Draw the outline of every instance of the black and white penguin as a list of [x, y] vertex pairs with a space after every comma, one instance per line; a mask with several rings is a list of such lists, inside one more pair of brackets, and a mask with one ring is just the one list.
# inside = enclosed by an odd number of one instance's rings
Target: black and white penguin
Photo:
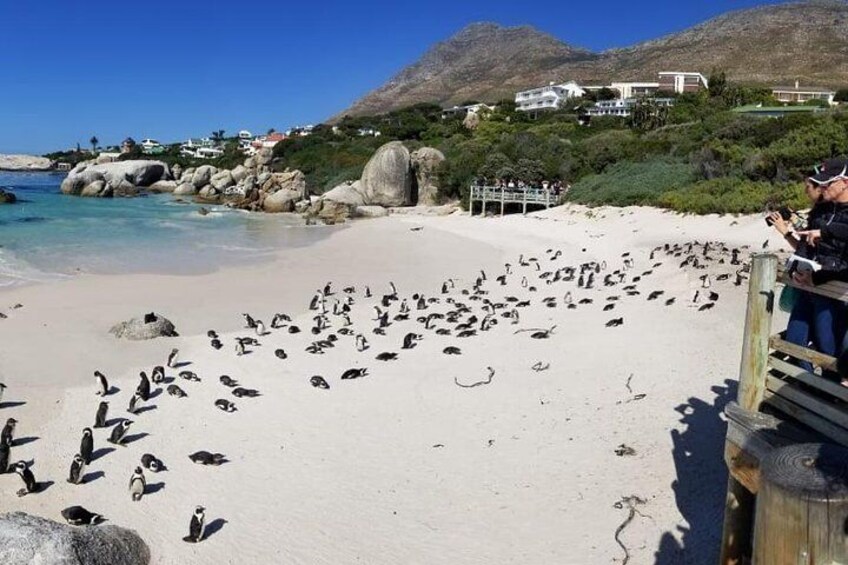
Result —
[[223, 375], [219, 377], [219, 381], [225, 386], [230, 387], [234, 387], [238, 386], [238, 385], [237, 381], [236, 381], [227, 375]]
[[256, 323], [256, 326], [255, 331], [257, 335], [261, 337], [266, 335], [267, 331], [265, 326], [263, 322], [259, 319]]
[[185, 380], [196, 382], [200, 382], [201, 380], [197, 374], [192, 371], [185, 370], [180, 372], [178, 376]]
[[5, 425], [0, 433], [0, 443], [8, 446], [12, 445], [16, 424], [18, 423], [16, 419], [12, 418], [8, 418]]
[[105, 401], [101, 401], [99, 405], [96, 413], [94, 427], [97, 428], [101, 428], [106, 426], [106, 420], [108, 411], [109, 403]]
[[404, 338], [403, 342], [402, 349], [410, 349], [414, 348], [417, 344], [418, 340], [422, 339], [422, 335], [409, 332]]
[[174, 348], [170, 353], [167, 359], [166, 365], [170, 368], [174, 368], [176, 364], [179, 351], [178, 349]]
[[136, 467], [136, 468], [129, 481], [129, 491], [133, 501], [140, 501], [145, 493], [146, 487], [146, 481], [141, 467]]
[[316, 375], [310, 378], [310, 383], [314, 388], [328, 389], [331, 387], [324, 378]]
[[67, 481], [72, 484], [79, 484], [81, 483], [86, 464], [83, 458], [80, 454], [76, 454], [73, 459], [71, 464]]
[[367, 341], [362, 334], [357, 334], [356, 338], [356, 347], [359, 352], [365, 351], [369, 346]]
[[219, 337], [216, 331], [212, 330], [209, 330], [207, 333], [207, 337], [211, 339], [216, 339]]
[[189, 535], [183, 538], [183, 541], [191, 543], [199, 543], [203, 538], [205, 522], [205, 515], [204, 513], [205, 509], [201, 506], [197, 506], [190, 521]]
[[212, 453], [202, 450], [189, 455], [189, 459], [196, 464], [211, 466], [218, 466], [226, 462], [226, 458], [224, 454], [218, 453]]
[[225, 412], [232, 412], [236, 411], [235, 404], [228, 400], [224, 399], [217, 399], [213, 404], [220, 409]]
[[367, 376], [367, 368], [352, 368], [345, 371], [341, 376], [341, 380], [345, 380], [354, 379], [362, 377]]
[[258, 390], [254, 389], [250, 389], [241, 387], [237, 387], [232, 390], [232, 394], [237, 397], [240, 398], [246, 397], [251, 398], [261, 396], [261, 394]]
[[244, 355], [245, 351], [245, 347], [244, 342], [240, 339], [237, 338], [236, 341], [235, 351], [237, 356], [241, 356]]
[[132, 422], [131, 420], [123, 420], [115, 426], [112, 431], [108, 440], [111, 443], [118, 445], [122, 445], [125, 438], [127, 432]]
[[252, 329], [255, 328], [256, 324], [255, 320], [247, 313], [243, 313], [242, 316], [244, 317], [246, 325], [246, 328]]
[[93, 441], [93, 434], [91, 428], [84, 428], [81, 440], [79, 453], [82, 457], [85, 464], [87, 465], [91, 463], [94, 448]]
[[107, 380], [105, 376], [99, 371], [95, 371], [94, 375], [97, 381], [98, 387], [96, 394], [100, 396], [107, 396], [109, 389], [109, 385]]
[[212, 339], [210, 343], [211, 347], [212, 347], [217, 350], [220, 350], [223, 346], [222, 342], [218, 339]]
[[156, 384], [160, 384], [164, 382], [165, 378], [165, 374], [164, 367], [160, 366], [156, 366], [153, 370], [151, 376], [151, 381]]
[[163, 467], [161, 461], [151, 454], [146, 453], [141, 456], [141, 463], [144, 468], [152, 471], [158, 473]]
[[148, 377], [144, 371], [141, 371], [139, 377], [140, 375], [140, 381], [138, 386], [135, 392], [140, 396], [141, 400], [145, 401], [149, 400], [150, 396], [150, 381]]
[[68, 524], [76, 526], [87, 525], [94, 525], [103, 520], [103, 516], [89, 511], [83, 507], [79, 506], [72, 506], [62, 510], [61, 514]]
[[179, 398], [183, 398], [188, 396], [187, 393], [178, 386], [174, 384], [172, 384], [167, 387], [166, 392], [171, 396]]
[[446, 355], [460, 355], [462, 350], [458, 347], [453, 346], [449, 346], [445, 348], [444, 347], [443, 353]]
[[19, 490], [16, 494], [21, 497], [27, 494], [36, 492], [40, 489], [40, 485], [36, 480], [32, 472], [25, 461], [19, 461], [14, 464], [14, 470], [21, 478], [24, 483], [24, 488]]
[[136, 414], [143, 400], [142, 392], [137, 390], [130, 399], [129, 404], [127, 410], [130, 414]]
[[397, 353], [391, 352], [384, 352], [377, 355], [375, 359], [382, 361], [392, 361], [397, 360]]

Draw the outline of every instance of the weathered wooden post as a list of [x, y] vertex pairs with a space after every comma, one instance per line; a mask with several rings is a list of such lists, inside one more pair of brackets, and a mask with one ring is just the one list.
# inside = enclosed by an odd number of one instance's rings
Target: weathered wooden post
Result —
[[848, 563], [848, 448], [831, 444], [796, 444], [773, 451], [761, 461], [760, 489], [758, 493], [754, 538], [753, 563], [757, 565], [783, 564], [808, 565]]
[[482, 210], [481, 214], [485, 219], [486, 215], [486, 208], [488, 187], [482, 187]]
[[505, 196], [505, 192], [503, 187], [501, 187], [501, 200], [500, 205], [501, 203], [500, 216], [504, 216]]
[[469, 202], [469, 209], [468, 207], [469, 216], [473, 216], [473, 205], [474, 199], [475, 185], [472, 184], [470, 189]]
[[[775, 300], [775, 289], [777, 273], [777, 257], [772, 254], [758, 254], [753, 256], [750, 276], [737, 399], [738, 404], [746, 410], [757, 411], [762, 401], [766, 383], [772, 313]], [[731, 475], [728, 479], [720, 565], [739, 565], [750, 552], [754, 513], [754, 496]]]
[[527, 209], [527, 192], [525, 189], [522, 194], [523, 198], [523, 215], [525, 215], [526, 217]]

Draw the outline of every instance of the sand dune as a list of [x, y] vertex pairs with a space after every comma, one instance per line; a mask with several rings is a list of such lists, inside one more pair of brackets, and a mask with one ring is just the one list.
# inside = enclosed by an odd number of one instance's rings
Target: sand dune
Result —
[[[720, 410], [735, 394], [746, 286], [716, 279], [740, 267], [718, 262], [720, 253], [703, 270], [679, 264], [683, 258], [651, 250], [667, 243], [722, 242], [756, 252], [770, 234], [760, 217], [683, 217], [649, 209], [558, 208], [523, 218], [415, 217], [360, 221], [307, 249], [280, 250], [275, 261], [198, 276], [96, 276], [0, 292], [0, 380], [9, 386], [0, 416], [19, 419], [18, 437], [38, 438], [12, 448], [12, 460], [31, 460], [33, 472], [42, 481], [53, 481], [46, 491], [16, 498], [21, 479], [0, 474], [0, 504], [59, 520], [59, 511], [72, 503], [106, 515], [110, 522], [136, 529], [152, 548], [154, 563], [604, 563], [625, 557], [614, 536], [633, 506], [637, 511], [618, 538], [629, 549], [630, 563], [702, 563], [716, 560], [726, 474], [722, 458], [723, 432]], [[88, 469], [89, 482], [75, 486], [65, 480], [84, 427], [93, 425], [98, 399], [92, 371], [99, 369], [121, 390], [108, 397], [111, 419], [131, 417], [133, 439], [125, 448], [107, 444], [108, 429], [95, 429], [95, 449], [101, 450]], [[333, 280], [334, 298], [344, 298], [343, 286], [355, 286], [351, 322], [370, 341], [370, 349], [359, 353], [352, 336], [342, 336], [320, 356], [304, 349], [315, 340], [339, 329], [340, 318], [329, 315], [333, 328], [315, 338], [308, 306], [315, 291]], [[141, 371], [162, 363], [173, 346], [179, 348], [184, 369], [193, 371], [203, 380], [195, 384], [166, 371], [189, 396], [178, 400], [161, 391], [144, 406], [156, 407], [132, 417], [125, 412]], [[153, 310], [175, 321], [181, 337], [144, 343], [121, 342], [106, 333], [115, 322]], [[477, 335], [465, 338], [425, 330], [415, 318], [454, 309], [459, 301], [477, 315]], [[275, 312], [289, 313], [303, 332], [276, 330], [236, 357], [234, 339], [255, 334], [243, 326], [242, 311], [264, 320], [267, 326]], [[409, 321], [393, 321], [384, 336], [373, 334], [374, 305], [396, 284], [400, 298], [408, 298]], [[144, 452], [157, 455], [168, 468], [160, 473], [146, 472], [149, 493], [132, 503], [126, 484]], [[552, 283], [538, 277], [564, 267], [606, 263], [591, 289], [578, 288], [577, 279]], [[183, 544], [195, 504], [207, 507], [208, 540]], [[224, 454], [229, 461], [219, 467], [196, 466], [187, 455], [201, 449]], [[228, 374], [243, 386], [261, 391], [260, 398], [235, 398], [217, 379]], [[510, 306], [496, 313], [497, 325], [480, 332], [484, 300]], [[514, 325], [500, 313], [513, 309], [505, 297], [530, 302]], [[720, 293], [710, 311], [700, 277], [710, 272], [712, 292]], [[419, 312], [410, 298], [415, 292], [440, 301]], [[221, 397], [236, 402], [237, 412], [223, 413], [212, 404]], [[341, 381], [346, 368], [367, 367], [367, 377]], [[219, 352], [209, 346], [206, 330], [215, 329], [225, 346]], [[620, 269], [626, 280], [605, 288], [602, 277]], [[424, 336], [414, 349], [401, 349], [409, 331]], [[309, 377], [320, 375], [330, 384], [329, 391], [310, 386]], [[555, 329], [546, 340], [533, 338], [525, 329]], [[476, 301], [473, 288], [482, 268], [487, 278]], [[513, 270], [504, 287], [495, 280], [510, 262]], [[399, 354], [396, 362], [374, 358], [385, 351]], [[456, 287], [441, 295], [443, 281], [454, 279]], [[628, 296], [622, 288], [633, 283], [641, 294]], [[444, 347], [460, 347], [461, 355], [444, 355]], [[455, 324], [436, 319], [434, 327], [452, 329]], [[624, 318], [620, 327], [607, 327], [609, 319]], [[567, 308], [565, 294], [570, 291], [576, 308]], [[274, 350], [284, 348], [289, 358], [277, 359]], [[521, 254], [540, 263], [518, 264]], [[664, 291], [656, 300], [646, 300], [651, 291]], [[391, 303], [391, 318], [398, 313], [399, 301]]]

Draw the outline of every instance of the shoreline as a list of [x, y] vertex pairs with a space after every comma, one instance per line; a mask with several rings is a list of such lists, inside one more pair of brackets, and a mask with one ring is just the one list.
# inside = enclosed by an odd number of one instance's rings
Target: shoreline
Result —
[[[706, 313], [689, 304], [699, 279], [669, 260], [641, 283], [642, 296], [623, 297], [612, 313], [601, 310], [609, 289], [578, 290], [575, 283], [524, 290], [515, 277], [503, 291], [494, 280], [508, 262], [534, 280], [542, 273], [518, 263], [519, 254], [547, 263], [548, 249], [562, 249], [562, 265], [602, 260], [617, 268], [625, 251], [633, 255], [639, 272], [649, 269], [648, 250], [661, 243], [711, 239], [756, 246], [770, 234], [759, 217], [686, 217], [648, 209], [595, 209], [567, 206], [522, 217], [493, 218], [397, 216], [358, 222], [307, 247], [278, 250], [273, 261], [188, 277], [161, 275], [95, 275], [1, 291], [0, 339], [7, 353], [0, 360], [0, 380], [9, 386], [3, 401], [27, 403], [0, 411], [19, 420], [19, 435], [39, 438], [13, 450], [13, 459], [33, 459], [37, 479], [56, 481], [46, 492], [17, 499], [18, 477], [0, 474], [0, 504], [55, 519], [62, 507], [77, 503], [141, 534], [153, 550], [153, 563], [256, 562], [367, 563], [533, 563], [604, 562], [623, 556], [612, 536], [627, 514], [613, 505], [633, 494], [646, 502], [621, 537], [636, 565], [688, 554], [693, 562], [709, 561], [718, 548], [726, 473], [721, 454], [724, 439], [720, 409], [733, 394], [746, 288], [716, 282], [721, 299]], [[149, 403], [157, 408], [134, 417], [133, 432], [144, 437], [93, 462], [88, 472], [103, 474], [81, 487], [65, 484], [68, 463], [98, 404], [91, 371], [101, 369], [121, 391], [110, 397], [110, 418], [122, 416], [139, 371], [160, 364], [173, 346], [203, 382], [176, 381], [190, 396], [176, 400], [163, 392]], [[455, 280], [453, 299], [481, 308], [458, 291], [471, 286], [483, 269], [491, 299], [510, 294], [532, 301], [515, 327], [505, 318], [488, 332], [466, 339], [423, 332], [413, 300], [410, 322], [393, 322], [385, 336], [372, 334], [373, 309], [393, 281], [404, 298], [417, 291], [436, 299], [446, 278]], [[308, 299], [329, 280], [340, 297], [344, 286], [356, 286], [351, 321], [366, 333], [372, 349], [360, 354], [347, 336], [324, 355], [308, 355], [303, 348], [313, 340]], [[152, 310], [174, 322], [181, 337], [140, 342], [119, 341], [107, 333], [112, 324]], [[235, 357], [232, 339], [253, 334], [243, 326], [242, 311], [269, 321], [273, 312], [287, 312], [304, 331], [296, 336], [276, 330], [248, 355]], [[125, 484], [141, 452], [162, 458], [168, 471], [146, 475], [158, 490], [131, 504]], [[180, 541], [196, 503], [207, 507], [207, 521], [226, 520], [205, 542], [191, 547]], [[228, 392], [216, 381], [222, 373], [263, 394], [257, 399], [234, 399], [240, 410], [226, 415], [211, 404]], [[231, 462], [214, 469], [195, 466], [185, 456], [199, 449], [224, 453]], [[568, 289], [595, 302], [566, 310], [561, 297]], [[679, 300], [668, 308], [643, 296], [657, 287]], [[515, 328], [557, 328], [549, 340], [533, 340]], [[425, 334], [419, 345], [407, 352], [399, 344], [407, 331]], [[349, 367], [368, 367], [367, 377], [343, 382], [338, 376]], [[468, 390], [456, 385], [485, 379], [487, 365], [497, 370], [490, 384]], [[210, 349], [206, 331], [214, 328], [226, 345], [221, 351]], [[332, 385], [329, 391], [310, 387], [309, 377], [320, 374]], [[399, 352], [398, 362], [375, 361], [382, 351]], [[621, 328], [605, 328], [607, 319], [620, 316], [626, 321]], [[95, 430], [95, 448], [106, 447], [104, 430]], [[462, 347], [460, 357], [441, 353], [448, 344]], [[634, 448], [634, 456], [616, 456], [621, 444]], [[555, 295], [559, 306], [547, 309], [541, 299]], [[534, 362], [550, 363], [549, 371], [531, 371]], [[272, 353], [281, 346], [289, 353], [285, 361]], [[364, 284], [372, 287], [373, 299], [363, 298]]]

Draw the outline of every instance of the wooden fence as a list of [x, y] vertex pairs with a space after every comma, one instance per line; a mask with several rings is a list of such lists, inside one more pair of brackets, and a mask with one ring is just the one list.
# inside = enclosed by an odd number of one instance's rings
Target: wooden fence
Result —
[[801, 367], [799, 362], [806, 361], [823, 370], [835, 371], [837, 359], [785, 341], [781, 334], [772, 334], [772, 320], [778, 282], [846, 303], [848, 299], [848, 283], [829, 283], [813, 288], [796, 286], [778, 266], [778, 258], [772, 254], [759, 254], [752, 259], [737, 401], [729, 404], [726, 410], [728, 424], [724, 457], [729, 470], [720, 562], [724, 565], [752, 563], [759, 565], [848, 563], [848, 448], [848, 388]]
[[515, 203], [522, 203], [522, 213], [527, 214], [527, 204], [542, 205], [546, 208], [557, 205], [558, 197], [551, 189], [535, 188], [511, 188], [487, 186], [479, 186], [471, 185], [469, 200], [469, 215], [473, 215], [473, 207], [476, 200], [482, 202], [482, 214], [485, 214], [486, 205], [491, 202], [500, 203], [500, 215], [503, 216], [506, 204]]

